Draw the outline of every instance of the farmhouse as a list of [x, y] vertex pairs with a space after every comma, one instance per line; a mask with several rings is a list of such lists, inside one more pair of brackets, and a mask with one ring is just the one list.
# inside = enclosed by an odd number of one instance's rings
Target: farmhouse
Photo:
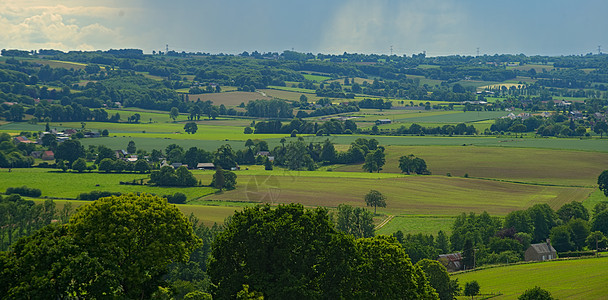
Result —
[[389, 119], [378, 119], [376, 122], [377, 125], [387, 124], [391, 124], [393, 122]]
[[453, 272], [457, 271], [462, 270], [463, 266], [462, 259], [462, 253], [458, 252], [458, 253], [445, 254], [439, 255], [437, 260], [446, 267], [447, 271], [449, 272]]
[[52, 151], [44, 151], [42, 154], [41, 158], [44, 160], [53, 160], [55, 159], [54, 154], [54, 152]]
[[531, 244], [529, 248], [525, 252], [524, 257], [525, 255], [525, 261], [542, 261], [549, 260], [557, 258], [557, 252], [550, 243], [549, 238], [545, 243]]
[[19, 137], [15, 137], [13, 140], [15, 144], [24, 143], [37, 143], [34, 141], [32, 141], [27, 138], [28, 137], [22, 136], [17, 136]]
[[214, 170], [215, 168], [214, 164], [212, 163], [198, 163], [197, 165], [197, 169], [202, 170]]

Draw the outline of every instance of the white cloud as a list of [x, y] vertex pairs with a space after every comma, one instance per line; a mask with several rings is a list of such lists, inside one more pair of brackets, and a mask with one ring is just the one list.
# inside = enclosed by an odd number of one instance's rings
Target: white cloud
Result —
[[2, 48], [32, 49], [49, 48], [64, 50], [71, 50], [76, 49], [89, 50], [95, 48], [103, 48], [110, 47], [116, 40], [121, 41], [120, 29], [112, 29], [98, 23], [86, 24], [87, 25], [78, 24], [77, 20], [66, 22], [62, 14], [45, 11], [44, 12], [22, 18], [11, 18], [0, 15], [0, 44]]

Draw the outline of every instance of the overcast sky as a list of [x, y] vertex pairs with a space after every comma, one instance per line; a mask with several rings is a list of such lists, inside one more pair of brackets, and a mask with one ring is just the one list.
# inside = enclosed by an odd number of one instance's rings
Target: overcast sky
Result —
[[560, 55], [597, 53], [598, 44], [608, 50], [608, 0], [514, 0], [504, 1], [482, 0], [321, 0], [294, 1], [264, 0], [64, 0], [0, 0], [0, 49], [21, 49], [100, 50], [127, 48], [140, 48], [147, 53], [164, 49], [167, 43], [170, 50], [217, 53], [240, 53], [244, 51], [277, 52], [293, 49], [300, 52], [325, 53], [370, 53], [389, 54], [391, 45], [396, 55], [409, 55], [425, 51], [432, 56], [453, 55], [475, 55], [478, 47], [481, 54], [504, 53], [534, 55]]

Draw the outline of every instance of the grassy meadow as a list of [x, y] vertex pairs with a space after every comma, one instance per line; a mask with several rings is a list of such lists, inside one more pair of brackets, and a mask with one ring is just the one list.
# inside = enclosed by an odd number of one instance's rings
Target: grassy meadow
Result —
[[503, 295], [491, 299], [515, 299], [526, 290], [538, 286], [549, 291], [556, 299], [603, 299], [608, 293], [608, 287], [605, 283], [608, 275], [608, 256], [598, 258], [563, 260], [505, 266], [486, 269], [452, 275], [452, 278], [458, 279], [461, 286], [470, 281], [475, 280], [479, 283], [481, 294], [500, 293]]

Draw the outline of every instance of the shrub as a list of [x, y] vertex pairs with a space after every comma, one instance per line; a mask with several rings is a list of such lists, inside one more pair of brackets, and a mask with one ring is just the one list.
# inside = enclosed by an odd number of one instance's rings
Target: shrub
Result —
[[82, 193], [78, 195], [77, 199], [82, 200], [88, 200], [92, 201], [96, 200], [100, 198], [114, 196], [119, 196], [122, 194], [119, 192], [99, 191], [92, 191], [89, 193]]
[[20, 187], [11, 187], [7, 188], [5, 194], [9, 195], [12, 194], [17, 194], [21, 196], [36, 197], [40, 197], [41, 195], [41, 191], [40, 189], [32, 188], [28, 188], [27, 186], [24, 186]]
[[175, 194], [171, 195], [165, 195], [162, 197], [166, 198], [169, 203], [178, 204], [182, 204], [186, 203], [187, 198], [186, 195], [180, 192], [176, 192]]

